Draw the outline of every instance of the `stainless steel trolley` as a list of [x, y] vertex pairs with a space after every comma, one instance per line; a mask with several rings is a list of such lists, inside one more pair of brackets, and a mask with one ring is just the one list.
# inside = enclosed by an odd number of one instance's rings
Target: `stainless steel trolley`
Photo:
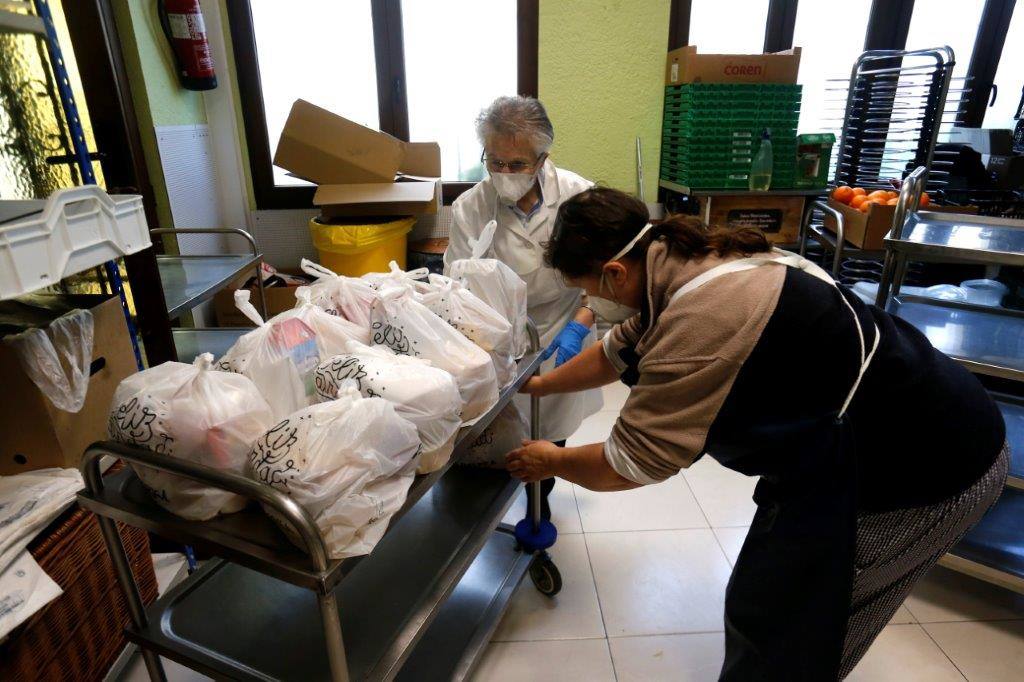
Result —
[[[536, 562], [542, 576], [558, 575], [545, 552], [527, 552], [514, 540], [512, 527], [499, 523], [521, 488], [505, 471], [448, 465], [437, 472], [417, 477], [383, 539], [370, 555], [331, 561], [317, 527], [309, 515], [286, 494], [243, 477], [112, 442], [91, 445], [81, 463], [87, 486], [78, 498], [81, 505], [97, 515], [131, 614], [128, 638], [141, 647], [151, 679], [165, 680], [160, 654], [213, 677], [245, 680], [466, 679], [486, 646], [519, 583]], [[178, 518], [154, 504], [130, 467], [103, 478], [98, 465], [104, 455], [173, 473], [244, 496], [270, 508], [288, 521], [302, 540], [302, 549], [292, 544], [266, 514], [255, 508], [200, 523]], [[147, 608], [142, 603], [114, 522], [124, 522], [216, 556]], [[539, 338], [531, 325], [531, 351], [520, 361], [518, 378], [501, 393], [498, 403], [473, 426], [464, 428], [457, 437], [453, 463], [540, 367]], [[539, 400], [531, 403], [531, 437], [538, 438]], [[531, 510], [534, 527], [541, 525], [539, 504]]]
[[[915, 210], [926, 179], [924, 168], [917, 168], [903, 183], [891, 233], [885, 238], [886, 256], [876, 304], [916, 326], [939, 349], [976, 374], [1024, 383], [1024, 311], [902, 294], [901, 287], [909, 261], [951, 262], [1024, 267], [1024, 221], [984, 216]], [[940, 562], [944, 565], [1024, 594], [1024, 398], [995, 393], [991, 395], [1003, 414], [1012, 453], [1009, 477], [1003, 495], [976, 527]]]
[[[920, 50], [870, 50], [861, 54], [853, 65], [849, 79], [830, 79], [827, 122], [836, 124], [838, 143], [836, 150], [833, 185], [845, 184], [873, 189], [889, 189], [887, 178], [901, 178], [909, 166], [924, 166], [932, 189], [944, 186], [951, 162], [945, 152], [935, 150], [940, 132], [955, 121], [960, 94], [970, 91], [964, 83], [951, 84], [955, 57], [951, 47], [944, 46]], [[859, 249], [845, 243], [844, 216], [823, 201], [815, 201], [805, 214], [800, 234], [800, 255], [806, 254], [807, 239], [813, 239], [833, 253], [832, 274], [838, 281], [842, 274], [842, 264], [847, 254], [859, 259], [881, 261], [885, 251]], [[826, 214], [836, 222], [836, 233], [829, 232], [815, 217], [817, 213]], [[947, 95], [957, 95], [947, 109]]]

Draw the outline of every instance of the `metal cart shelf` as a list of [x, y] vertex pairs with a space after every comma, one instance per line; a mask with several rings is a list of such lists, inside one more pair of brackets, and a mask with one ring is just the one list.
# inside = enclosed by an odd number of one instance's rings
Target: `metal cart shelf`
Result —
[[260, 256], [226, 254], [228, 255], [197, 255], [179, 256], [161, 255], [157, 256], [157, 262], [166, 300], [169, 317], [173, 320], [212, 297], [218, 291], [229, 284], [240, 275], [259, 266]]
[[722, 189], [718, 190], [708, 189], [692, 189], [684, 185], [666, 180], [659, 180], [659, 187], [683, 194], [712, 197], [717, 196], [733, 196], [737, 195], [750, 196], [803, 196], [808, 197], [821, 195], [825, 190], [821, 188], [807, 189], [776, 189], [765, 191], [751, 191], [743, 189]]
[[192, 363], [197, 356], [204, 352], [212, 353], [216, 359], [222, 357], [233, 344], [243, 335], [253, 328], [172, 328], [171, 333], [179, 362]]
[[[246, 272], [253, 271], [256, 276], [258, 299], [258, 308], [263, 316], [267, 316], [266, 300], [262, 279], [259, 274], [262, 256], [253, 237], [246, 231], [235, 228], [160, 228], [149, 231], [153, 236], [166, 235], [210, 234], [237, 235], [247, 242], [250, 252], [246, 254], [176, 255], [157, 255], [157, 263], [169, 319], [176, 320], [197, 306], [207, 301]], [[172, 329], [172, 336], [178, 361], [190, 362], [201, 352], [213, 352], [218, 358], [240, 336], [252, 328], [179, 327]]]
[[[1024, 313], [999, 306], [984, 306], [900, 294], [900, 290], [909, 260], [1017, 266], [1024, 266], [1024, 221], [972, 215], [916, 211], [927, 178], [923, 168], [918, 168], [903, 182], [891, 232], [885, 239], [886, 255], [876, 303], [913, 325], [927, 336], [933, 345], [973, 372], [1024, 383]], [[975, 528], [940, 561], [944, 565], [1024, 594], [1024, 398], [1000, 394], [992, 394], [1007, 423], [1007, 437], [1012, 453], [1009, 478], [1004, 493]]]
[[1006, 488], [999, 500], [982, 519], [953, 550], [939, 562], [943, 565], [1018, 592], [1024, 591], [1024, 544], [1021, 539], [1024, 516], [1024, 492], [1013, 488]]
[[[284, 679], [463, 679], [469, 673], [535, 556], [517, 548], [511, 529], [499, 523], [518, 493], [519, 485], [503, 471], [445, 465], [440, 471], [416, 478], [401, 509], [391, 520], [388, 531], [370, 556], [328, 561], [319, 534], [310, 518], [287, 496], [251, 480], [109, 441], [89, 448], [82, 462], [88, 489], [80, 494], [79, 504], [100, 516], [107, 542], [129, 601], [135, 585], [125, 563], [122, 569], [113, 523], [115, 519], [218, 556], [144, 611], [140, 603], [127, 636], [143, 648], [152, 675], [161, 678], [154, 651], [214, 677], [255, 680]], [[130, 467], [103, 480], [96, 465], [104, 454], [180, 474], [242, 494], [274, 508], [292, 521], [307, 547], [295, 547], [267, 515], [255, 508], [200, 523], [178, 518], [154, 504]], [[518, 379], [501, 393], [498, 403], [480, 421], [458, 433], [453, 462], [464, 452], [539, 367], [541, 355], [534, 351], [520, 362]]]
[[1024, 491], [1024, 398], [999, 394], [992, 394], [1006, 422], [1007, 438], [1012, 448], [1008, 480], [1007, 485]]

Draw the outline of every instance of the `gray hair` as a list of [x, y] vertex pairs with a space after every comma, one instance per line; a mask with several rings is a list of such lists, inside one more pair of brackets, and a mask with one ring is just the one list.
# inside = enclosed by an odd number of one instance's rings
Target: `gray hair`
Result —
[[476, 120], [476, 130], [480, 143], [486, 147], [488, 141], [496, 136], [505, 136], [527, 139], [537, 156], [548, 151], [554, 140], [554, 132], [552, 124], [542, 103], [535, 98], [520, 96], [503, 96], [498, 98], [480, 113]]

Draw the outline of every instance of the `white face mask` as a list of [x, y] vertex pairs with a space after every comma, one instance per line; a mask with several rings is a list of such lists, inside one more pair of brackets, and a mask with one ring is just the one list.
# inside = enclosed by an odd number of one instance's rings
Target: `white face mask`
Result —
[[[607, 321], [614, 323], [620, 323], [638, 314], [640, 310], [618, 302], [618, 301], [597, 296], [589, 296], [588, 303], [595, 313]], [[606, 264], [614, 261], [626, 255], [645, 234], [651, 229], [652, 225], [648, 222], [624, 248], [606, 262]], [[611, 280], [607, 280], [606, 272], [602, 271], [599, 286], [598, 293], [603, 293], [606, 281], [610, 292], [613, 297], [617, 298]]]
[[499, 197], [508, 202], [516, 202], [524, 196], [532, 187], [536, 179], [536, 172], [528, 174], [522, 173], [493, 173], [490, 175], [492, 183]]

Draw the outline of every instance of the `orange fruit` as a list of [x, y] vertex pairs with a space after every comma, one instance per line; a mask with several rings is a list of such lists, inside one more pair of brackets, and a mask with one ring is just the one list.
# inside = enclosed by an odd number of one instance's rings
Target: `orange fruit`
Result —
[[926, 192], [922, 192], [919, 203], [919, 207], [927, 207], [930, 203], [930, 197]]
[[869, 197], [864, 201], [862, 202], [859, 208], [862, 213], [868, 213], [870, 209], [873, 204], [883, 204], [887, 199], [877, 197], [873, 198]]
[[853, 189], [848, 186], [843, 185], [836, 188], [832, 194], [832, 198], [844, 204], [849, 204], [854, 195]]
[[853, 196], [849, 204], [853, 209], [858, 209], [867, 201], [867, 197], [863, 194]]
[[866, 195], [867, 193], [865, 189], [860, 187], [856, 187], [852, 190], [854, 195]]
[[887, 193], [889, 197], [889, 198], [893, 199], [898, 198], [899, 194], [898, 192], [894, 191], [888, 191]]
[[889, 199], [885, 201], [886, 205], [895, 206], [898, 202], [898, 198], [889, 198]]
[[870, 199], [889, 199], [888, 192], [884, 190], [877, 190], [872, 192], [866, 195]]

